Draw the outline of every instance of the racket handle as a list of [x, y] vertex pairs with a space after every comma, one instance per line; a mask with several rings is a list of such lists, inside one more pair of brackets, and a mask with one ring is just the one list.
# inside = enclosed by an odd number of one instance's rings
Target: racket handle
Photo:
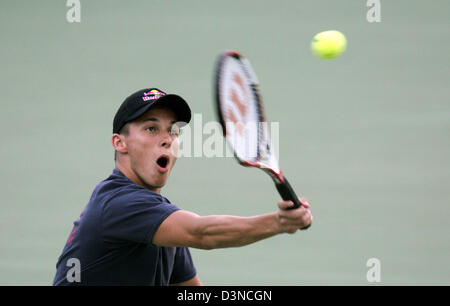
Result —
[[[289, 209], [294, 209], [298, 208], [302, 205], [301, 204], [295, 192], [291, 186], [286, 178], [285, 176], [283, 183], [275, 184], [278, 191], [282, 199], [286, 201], [292, 201], [295, 205]], [[311, 226], [309, 225], [307, 226], [301, 229], [301, 230], [305, 230]]]
[[284, 182], [275, 185], [282, 199], [286, 201], [291, 201], [295, 204], [294, 205], [291, 209], [300, 208], [301, 204], [295, 192], [285, 177], [284, 178]]

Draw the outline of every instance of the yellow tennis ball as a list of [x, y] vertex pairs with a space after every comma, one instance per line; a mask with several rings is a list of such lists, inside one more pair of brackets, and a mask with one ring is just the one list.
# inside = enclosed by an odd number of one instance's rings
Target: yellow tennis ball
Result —
[[311, 48], [313, 52], [317, 57], [325, 59], [331, 59], [336, 57], [342, 54], [346, 50], [347, 42], [346, 37], [341, 32], [334, 30], [327, 31], [321, 32], [315, 35], [311, 43]]

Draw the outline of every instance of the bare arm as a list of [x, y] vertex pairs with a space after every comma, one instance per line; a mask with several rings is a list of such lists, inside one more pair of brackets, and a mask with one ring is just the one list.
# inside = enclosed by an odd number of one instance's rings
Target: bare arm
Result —
[[298, 209], [288, 210], [287, 208], [294, 204], [289, 201], [282, 201], [278, 204], [279, 210], [273, 213], [249, 217], [244, 217], [224, 215], [199, 216], [191, 212], [180, 210], [173, 213], [162, 223], [153, 237], [153, 243], [162, 246], [184, 246], [202, 249], [209, 249], [244, 246], [273, 236], [282, 233], [293, 233], [300, 228], [304, 227], [312, 222], [312, 217], [309, 210], [309, 206], [305, 202], [305, 206]]

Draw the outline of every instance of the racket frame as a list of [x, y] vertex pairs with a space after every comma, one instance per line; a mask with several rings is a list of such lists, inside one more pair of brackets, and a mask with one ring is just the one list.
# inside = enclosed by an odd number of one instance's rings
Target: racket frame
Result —
[[[215, 85], [215, 93], [216, 109], [219, 120], [222, 127], [224, 139], [227, 137], [226, 123], [222, 113], [220, 90], [222, 67], [225, 60], [229, 57], [233, 57], [241, 62], [247, 75], [252, 82], [250, 86], [251, 88], [251, 92], [254, 96], [257, 102], [257, 108], [259, 123], [266, 122], [266, 119], [263, 108], [262, 99], [258, 89], [259, 83], [249, 61], [241, 54], [235, 51], [227, 50], [222, 53], [219, 58], [216, 66]], [[259, 168], [268, 174], [274, 182], [279, 193], [283, 199], [292, 201], [295, 205], [291, 208], [297, 208], [302, 205], [299, 200], [295, 192], [280, 169], [277, 171], [269, 165], [260, 162], [260, 143], [258, 140], [257, 156], [256, 161], [252, 161], [242, 160], [236, 153], [233, 147], [232, 148], [235, 157], [239, 164], [243, 166]], [[258, 126], [258, 137], [262, 137], [262, 131]]]

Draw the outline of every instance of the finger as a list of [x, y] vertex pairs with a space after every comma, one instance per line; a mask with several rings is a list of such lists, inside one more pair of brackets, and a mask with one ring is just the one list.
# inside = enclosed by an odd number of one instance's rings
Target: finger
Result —
[[302, 197], [303, 198], [299, 198], [299, 200], [303, 207], [308, 208], [310, 208], [310, 205], [306, 198]]
[[303, 219], [303, 223], [306, 227], [307, 226], [311, 225], [313, 220], [313, 216], [309, 213], [304, 215], [302, 219]]
[[292, 201], [281, 201], [279, 202], [278, 203], [278, 207], [282, 210], [287, 210], [295, 205], [294, 204]]
[[296, 222], [301, 222], [301, 220], [303, 217], [308, 211], [308, 210], [302, 207], [295, 209], [280, 210], [278, 213], [280, 217], [285, 219], [288, 220]]

